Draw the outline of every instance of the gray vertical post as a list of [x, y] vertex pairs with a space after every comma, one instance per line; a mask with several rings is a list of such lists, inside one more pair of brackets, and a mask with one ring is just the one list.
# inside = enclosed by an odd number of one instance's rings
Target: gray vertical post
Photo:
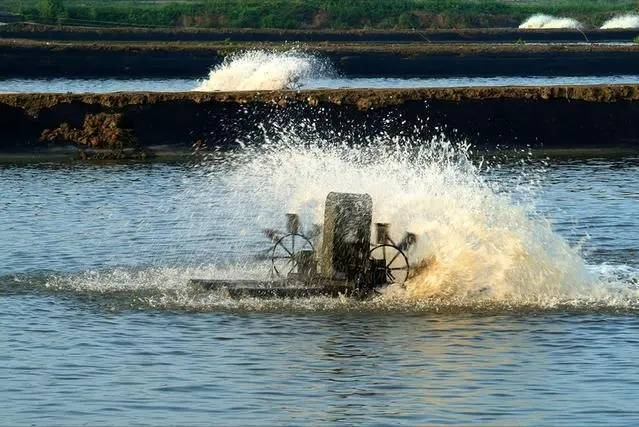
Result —
[[288, 233], [298, 233], [299, 227], [299, 217], [297, 214], [293, 213], [287, 213], [286, 216], [286, 229]]
[[324, 229], [320, 260], [320, 273], [324, 278], [340, 280], [356, 280], [366, 270], [370, 248], [370, 241], [372, 218], [372, 200], [369, 194], [338, 193], [332, 192], [327, 195], [325, 210]]
[[377, 244], [386, 244], [389, 240], [389, 227], [390, 227], [388, 223], [376, 223], [376, 240]]

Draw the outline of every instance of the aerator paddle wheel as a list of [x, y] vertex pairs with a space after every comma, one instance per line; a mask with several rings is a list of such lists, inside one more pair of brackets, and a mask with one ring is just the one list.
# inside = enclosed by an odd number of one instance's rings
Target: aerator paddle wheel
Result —
[[[269, 229], [264, 231], [274, 244], [269, 250], [271, 265], [271, 279], [266, 281], [244, 280], [226, 281], [222, 280], [192, 279], [191, 283], [213, 290], [224, 289], [230, 296], [275, 297], [341, 296], [345, 295], [363, 298], [377, 293], [381, 287], [391, 284], [404, 284], [410, 274], [410, 265], [406, 253], [416, 241], [416, 235], [407, 232], [401, 242], [395, 243], [389, 235], [389, 223], [376, 223], [376, 243], [371, 245], [372, 217], [372, 200], [369, 194], [338, 193], [332, 192], [327, 195], [323, 226], [303, 235], [298, 215], [293, 213], [286, 214], [286, 231]], [[313, 241], [322, 234], [320, 249], [316, 251]]]
[[277, 240], [272, 250], [271, 260], [272, 262], [272, 271], [275, 276], [285, 278], [292, 274], [301, 274], [300, 263], [304, 263], [302, 259], [307, 253], [314, 253], [314, 247], [310, 240], [303, 235], [298, 233], [290, 233], [283, 236]]
[[416, 241], [416, 236], [412, 233], [407, 233], [398, 245], [390, 238], [389, 231], [389, 224], [385, 223], [376, 223], [377, 241], [377, 245], [372, 248], [369, 253], [371, 276], [371, 281], [375, 283], [384, 284], [388, 284], [395, 283], [403, 285], [409, 276], [410, 268], [408, 258], [402, 248], [409, 249]]
[[276, 278], [285, 279], [292, 275], [311, 274], [310, 270], [314, 265], [314, 261], [315, 249], [310, 239], [300, 232], [300, 223], [298, 214], [290, 213], [286, 215], [286, 234], [281, 235], [271, 230], [266, 231], [275, 243], [271, 251], [272, 275]]
[[397, 247], [391, 244], [376, 245], [370, 252], [371, 268], [371, 273], [376, 282], [404, 284], [409, 274], [409, 266], [408, 259], [404, 253]]

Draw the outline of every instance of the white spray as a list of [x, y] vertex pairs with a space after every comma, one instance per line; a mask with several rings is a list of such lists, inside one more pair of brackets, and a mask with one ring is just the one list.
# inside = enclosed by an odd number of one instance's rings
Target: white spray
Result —
[[226, 57], [222, 63], [210, 71], [208, 78], [202, 81], [195, 90], [200, 91], [235, 91], [258, 90], [275, 90], [290, 89], [302, 86], [308, 79], [330, 75], [331, 67], [327, 62], [311, 54], [294, 49], [285, 52], [257, 50], [248, 51]]
[[[414, 272], [404, 287], [392, 286], [378, 298], [360, 303], [341, 299], [321, 298], [299, 301], [232, 300], [216, 294], [194, 292], [184, 284], [191, 277], [235, 280], [268, 278], [268, 260], [245, 260], [235, 265], [213, 265], [194, 267], [168, 267], [138, 271], [118, 270], [84, 274], [51, 282], [50, 286], [80, 291], [121, 293], [130, 289], [143, 306], [212, 310], [234, 308], [261, 310], [288, 308], [310, 310], [333, 310], [342, 308], [444, 310], [450, 307], [468, 307], [473, 310], [488, 307], [516, 307], [555, 308], [562, 305], [581, 307], [606, 303], [614, 307], [633, 306], [637, 293], [622, 283], [618, 292], [597, 272], [591, 270], [582, 259], [578, 248], [572, 247], [559, 235], [554, 233], [548, 220], [536, 210], [535, 197], [544, 173], [543, 165], [524, 165], [518, 178], [516, 169], [508, 173], [518, 179], [494, 179], [489, 176], [500, 164], [490, 165], [472, 157], [471, 148], [463, 144], [454, 144], [444, 136], [424, 137], [425, 123], [412, 128], [400, 119], [385, 123], [394, 132], [368, 131], [355, 125], [347, 132], [332, 131], [318, 120], [296, 120], [293, 124], [285, 117], [273, 117], [270, 123], [263, 125], [265, 142], [243, 141], [245, 147], [200, 165], [196, 180], [184, 196], [186, 212], [220, 204], [223, 212], [235, 212], [237, 217], [227, 219], [231, 235], [240, 222], [242, 228], [237, 237], [255, 246], [261, 229], [282, 226], [285, 212], [297, 212], [305, 226], [322, 222], [326, 195], [332, 191], [371, 194], [373, 201], [373, 222], [391, 223], [391, 237], [398, 242], [406, 231], [418, 235], [418, 244], [407, 254]], [[197, 215], [194, 226], [208, 228]]]
[[540, 14], [535, 14], [519, 25], [519, 29], [582, 29], [583, 25], [578, 21], [572, 18], [562, 17], [555, 17], [550, 15]]
[[625, 14], [627, 15], [616, 16], [606, 21], [599, 29], [626, 29], [639, 28], [639, 14]]
[[235, 194], [245, 207], [237, 207], [243, 212], [258, 204], [265, 208], [254, 216], [261, 227], [281, 221], [282, 212], [299, 212], [305, 222], [322, 223], [325, 196], [331, 191], [365, 193], [372, 195], [374, 207], [373, 222], [390, 222], [392, 238], [397, 242], [406, 231], [417, 234], [419, 243], [408, 255], [416, 272], [401, 292], [403, 298], [414, 300], [441, 298], [460, 301], [469, 298], [485, 298], [498, 301], [534, 301], [580, 295], [595, 282], [595, 277], [589, 273], [576, 248], [570, 247], [563, 238], [553, 232], [548, 221], [536, 213], [533, 202], [517, 203], [513, 200], [531, 191], [530, 187], [504, 188], [483, 178], [482, 171], [470, 159], [470, 148], [453, 144], [443, 137], [423, 141], [410, 137], [385, 137], [382, 133], [363, 141], [361, 145], [330, 145], [321, 141], [299, 141], [294, 132], [285, 131], [270, 143], [260, 147], [259, 151], [234, 174], [232, 186], [238, 189]]

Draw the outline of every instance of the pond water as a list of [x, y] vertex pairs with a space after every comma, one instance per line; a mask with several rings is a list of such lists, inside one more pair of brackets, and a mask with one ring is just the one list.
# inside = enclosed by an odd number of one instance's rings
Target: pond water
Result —
[[[141, 163], [0, 163], [0, 331], [1, 363], [0, 418], [1, 425], [226, 425], [230, 426], [425, 425], [638, 425], [639, 413], [634, 396], [639, 390], [639, 257], [639, 158], [613, 155], [545, 157], [508, 147], [509, 141], [494, 141], [501, 151], [483, 154], [462, 143], [452, 143], [445, 135], [426, 137], [427, 122], [402, 132], [371, 131], [355, 123], [350, 131], [331, 132], [330, 123], [275, 118], [254, 127], [264, 135], [232, 151], [197, 153], [185, 161]], [[373, 200], [373, 221], [390, 223], [395, 241], [408, 231], [417, 235], [417, 244], [407, 251], [411, 275], [403, 285], [392, 284], [370, 299], [316, 297], [268, 299], [236, 298], [192, 286], [189, 279], [268, 280], [271, 276], [271, 241], [263, 230], [284, 227], [285, 213], [299, 213], [305, 233], [323, 222], [325, 198], [330, 191], [369, 193]], [[232, 58], [202, 78], [121, 80], [19, 79], [0, 80], [0, 92], [87, 92], [369, 87], [424, 87], [638, 83], [639, 76], [422, 79], [357, 79], [340, 77], [331, 67], [308, 55], [253, 52]], [[394, 117], [386, 125], [402, 126]]]
[[[423, 88], [492, 86], [533, 86], [611, 84], [639, 84], [639, 75], [621, 75], [617, 76], [552, 76], [483, 77], [427, 78], [361, 78], [316, 76], [297, 81], [294, 87], [299, 89], [342, 88]], [[0, 93], [28, 93], [33, 92], [56, 93], [100, 93], [137, 91], [164, 92], [178, 92], [195, 90], [207, 79], [201, 78], [186, 79], [182, 78], [98, 79], [74, 79], [62, 78], [40, 79], [11, 78], [9, 79], [0, 79]], [[247, 85], [246, 89], [253, 88]]]
[[[278, 129], [278, 137], [262, 145], [174, 163], [102, 164], [4, 164], [0, 166], [0, 239], [0, 304], [1, 358], [0, 424], [7, 425], [360, 425], [422, 425], [452, 423], [467, 425], [637, 425], [639, 413], [634, 396], [638, 392], [639, 272], [639, 159], [630, 157], [542, 158], [518, 151], [484, 158], [443, 138], [425, 141], [416, 135], [390, 140], [383, 134], [369, 135], [365, 147], [337, 146], [314, 138], [311, 128], [297, 124]], [[403, 288], [394, 286], [368, 301], [345, 298], [235, 299], [189, 286], [189, 278], [256, 279], [268, 277], [270, 265], [265, 227], [283, 228], [285, 212], [299, 212], [304, 228], [322, 221], [325, 196], [330, 191], [365, 192], [373, 196], [373, 221], [390, 222], [392, 233], [415, 232], [419, 242], [409, 254], [415, 273]]]

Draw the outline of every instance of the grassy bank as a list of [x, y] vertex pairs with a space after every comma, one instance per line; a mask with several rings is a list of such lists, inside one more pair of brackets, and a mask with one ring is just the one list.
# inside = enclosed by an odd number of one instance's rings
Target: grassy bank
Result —
[[524, 1], [502, 0], [274, 0], [194, 0], [190, 1], [152, 0], [97, 0], [87, 1], [65, 0], [3, 0], [0, 5], [0, 11], [22, 14], [22, 19], [41, 23], [110, 26], [233, 28], [332, 29], [449, 29], [517, 27], [524, 20], [534, 14], [541, 13], [576, 19], [587, 27], [597, 28], [606, 20], [616, 15], [635, 12], [639, 7], [639, 0], [542, 0]]

